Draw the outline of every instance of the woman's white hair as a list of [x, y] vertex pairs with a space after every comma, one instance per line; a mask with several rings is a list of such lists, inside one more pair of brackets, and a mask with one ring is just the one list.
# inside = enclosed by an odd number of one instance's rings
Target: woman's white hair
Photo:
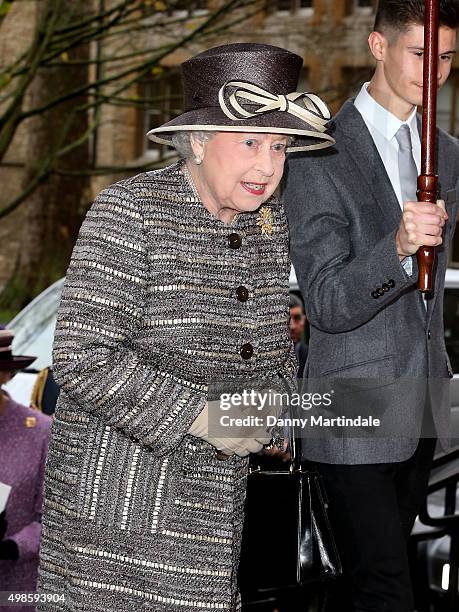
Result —
[[186, 131], [181, 131], [173, 134], [172, 139], [172, 143], [181, 158], [190, 159], [194, 157], [194, 154], [191, 145], [191, 134], [197, 140], [204, 143], [210, 140], [215, 136], [216, 132], [212, 131], [194, 131], [190, 132]]

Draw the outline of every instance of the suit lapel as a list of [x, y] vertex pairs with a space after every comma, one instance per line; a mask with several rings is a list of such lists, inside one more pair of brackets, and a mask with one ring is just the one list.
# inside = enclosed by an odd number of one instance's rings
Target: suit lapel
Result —
[[[386, 217], [391, 220], [394, 228], [400, 223], [402, 212], [397, 197], [373, 139], [364, 121], [359, 112], [355, 107], [353, 101], [349, 100], [344, 105], [336, 117], [336, 122], [345, 137], [347, 150], [359, 171], [363, 182]], [[339, 134], [337, 138], [339, 143]]]

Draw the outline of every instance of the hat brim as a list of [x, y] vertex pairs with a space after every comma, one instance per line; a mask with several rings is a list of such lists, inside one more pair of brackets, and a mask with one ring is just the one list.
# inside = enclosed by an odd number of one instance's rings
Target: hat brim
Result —
[[10, 359], [0, 360], [0, 371], [11, 370], [21, 370], [28, 367], [32, 363], [38, 358], [30, 356], [20, 356], [14, 356]]
[[287, 152], [308, 151], [327, 148], [335, 144], [335, 139], [327, 132], [321, 132], [298, 118], [288, 113], [279, 111], [266, 112], [254, 117], [233, 121], [224, 114], [219, 107], [214, 107], [186, 112], [157, 128], [152, 129], [146, 135], [152, 141], [172, 146], [172, 137], [176, 132], [191, 131], [212, 131], [235, 132], [262, 133], [283, 134], [296, 137], [293, 143], [287, 148]]

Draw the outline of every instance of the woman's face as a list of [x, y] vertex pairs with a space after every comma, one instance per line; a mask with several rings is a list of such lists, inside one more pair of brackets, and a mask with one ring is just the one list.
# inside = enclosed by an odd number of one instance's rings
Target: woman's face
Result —
[[236, 213], [254, 211], [274, 193], [282, 177], [288, 137], [284, 135], [253, 133], [218, 132], [214, 137], [204, 143], [198, 142], [192, 135], [191, 140], [194, 154], [203, 160], [201, 165], [189, 164], [199, 194], [205, 206], [213, 214], [225, 222], [230, 222]]

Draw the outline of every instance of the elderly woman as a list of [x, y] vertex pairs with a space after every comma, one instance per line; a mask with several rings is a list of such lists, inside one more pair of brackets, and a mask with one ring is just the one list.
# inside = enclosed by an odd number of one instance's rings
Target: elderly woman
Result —
[[61, 394], [53, 428], [45, 487], [44, 538], [41, 555], [40, 592], [65, 594], [65, 603], [40, 604], [37, 610], [140, 611], [239, 610], [237, 573], [243, 517], [248, 453], [259, 451], [267, 438], [216, 438], [208, 428], [208, 391], [213, 382], [225, 379], [235, 381], [262, 375], [269, 380], [294, 379], [296, 366], [292, 356], [288, 325], [288, 236], [284, 213], [273, 195], [282, 176], [286, 150], [328, 146], [333, 139], [324, 132], [329, 114], [316, 96], [295, 93], [302, 59], [286, 50], [266, 45], [234, 44], [208, 50], [182, 64], [186, 113], [148, 134], [153, 140], [175, 144], [187, 159], [161, 170], [144, 173], [111, 186], [98, 196], [82, 227], [66, 279], [55, 336], [54, 367]]
[[[5, 510], [0, 513], [0, 592], [33, 592], [36, 588], [41, 526], [43, 477], [51, 422], [50, 418], [30, 408], [17, 403], [4, 389], [0, 388], [0, 489], [3, 494], [10, 488]], [[8, 383], [17, 371], [29, 366], [36, 358], [12, 354], [13, 332], [0, 326], [0, 387]], [[15, 599], [15, 610], [31, 612], [32, 608], [25, 603], [21, 604], [21, 599]], [[0, 510], [4, 507], [0, 501]]]

